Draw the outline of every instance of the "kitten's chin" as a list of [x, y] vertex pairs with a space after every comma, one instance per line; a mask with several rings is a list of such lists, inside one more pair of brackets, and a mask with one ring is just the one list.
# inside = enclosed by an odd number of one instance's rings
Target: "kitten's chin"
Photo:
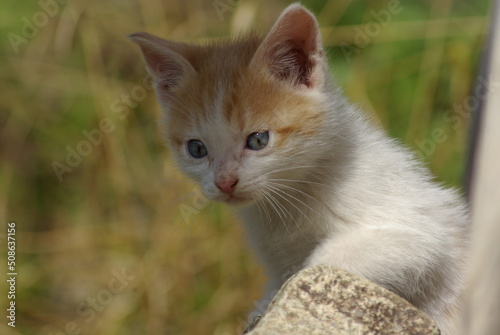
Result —
[[230, 195], [223, 199], [222, 201], [227, 204], [233, 206], [243, 207], [251, 205], [253, 202], [254, 204], [254, 199], [241, 197], [241, 196]]
[[205, 195], [211, 199], [211, 200], [224, 203], [231, 206], [240, 207], [244, 207], [249, 206], [255, 203], [257, 199], [255, 197], [253, 193], [247, 192], [235, 192], [235, 194], [227, 194], [220, 192], [216, 194]]

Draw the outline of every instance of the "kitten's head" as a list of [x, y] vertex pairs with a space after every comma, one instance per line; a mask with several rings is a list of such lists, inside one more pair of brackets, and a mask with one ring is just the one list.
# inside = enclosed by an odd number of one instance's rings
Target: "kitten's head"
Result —
[[325, 130], [325, 111], [324, 92], [327, 85], [327, 67], [317, 23], [311, 13], [299, 5], [291, 5], [281, 15], [265, 38], [250, 36], [229, 42], [214, 43], [206, 46], [197, 46], [163, 40], [146, 33], [137, 33], [130, 36], [141, 48], [150, 73], [154, 79], [157, 96], [165, 112], [166, 137], [182, 171], [198, 182], [207, 196], [212, 199], [234, 204], [248, 204], [261, 198], [280, 185], [300, 179], [315, 166], [329, 148], [318, 140], [319, 133]]

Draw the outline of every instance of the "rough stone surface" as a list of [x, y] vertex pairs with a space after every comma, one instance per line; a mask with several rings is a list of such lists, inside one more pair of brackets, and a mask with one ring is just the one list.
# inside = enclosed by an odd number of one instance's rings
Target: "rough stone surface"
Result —
[[395, 334], [436, 335], [440, 333], [434, 322], [424, 313], [414, 307], [404, 299], [389, 291], [365, 279], [327, 265], [322, 265], [303, 270], [287, 281], [270, 304], [266, 313], [247, 335], [276, 335], [280, 334], [297, 335], [309, 334], [314, 335], [333, 334], [344, 335]]

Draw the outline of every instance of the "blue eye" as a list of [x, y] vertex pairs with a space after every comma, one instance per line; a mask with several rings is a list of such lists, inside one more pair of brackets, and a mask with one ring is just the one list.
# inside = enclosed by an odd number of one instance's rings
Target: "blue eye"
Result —
[[246, 145], [248, 149], [255, 150], [260, 150], [266, 147], [269, 141], [269, 133], [270, 132], [267, 131], [263, 132], [256, 132], [251, 134], [247, 137], [247, 141]]
[[187, 145], [188, 151], [192, 157], [197, 158], [197, 159], [202, 158], [206, 156], [208, 152], [205, 146], [202, 142], [198, 140], [193, 139], [188, 141]]

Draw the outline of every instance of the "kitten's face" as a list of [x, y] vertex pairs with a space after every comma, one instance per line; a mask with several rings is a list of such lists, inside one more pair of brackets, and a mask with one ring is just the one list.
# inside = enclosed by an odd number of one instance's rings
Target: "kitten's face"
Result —
[[133, 34], [132, 39], [140, 45], [151, 73], [155, 81], [158, 98], [165, 111], [166, 136], [176, 159], [182, 171], [199, 183], [208, 198], [233, 204], [247, 205], [272, 193], [274, 198], [280, 198], [280, 185], [298, 180], [314, 166], [324, 153], [324, 148], [318, 142], [319, 132], [324, 131], [324, 109], [321, 95], [326, 67], [316, 22], [313, 16], [301, 6], [293, 5], [284, 12], [264, 40], [254, 37], [250, 37], [229, 43], [220, 43], [202, 47], [166, 41], [145, 33]]
[[257, 72], [243, 68], [228, 75], [227, 63], [224, 72], [207, 79], [210, 85], [200, 84], [201, 69], [197, 75], [185, 82], [175, 94], [192, 97], [187, 99], [181, 98], [170, 101], [165, 121], [168, 138], [179, 165], [184, 172], [199, 183], [208, 198], [235, 204], [246, 204], [259, 198], [276, 187], [276, 183], [282, 184], [286, 180], [297, 180], [317, 159], [318, 152], [315, 147], [318, 129], [322, 119], [322, 113], [315, 108], [314, 98], [303, 92], [298, 92], [273, 80], [266, 80]]

